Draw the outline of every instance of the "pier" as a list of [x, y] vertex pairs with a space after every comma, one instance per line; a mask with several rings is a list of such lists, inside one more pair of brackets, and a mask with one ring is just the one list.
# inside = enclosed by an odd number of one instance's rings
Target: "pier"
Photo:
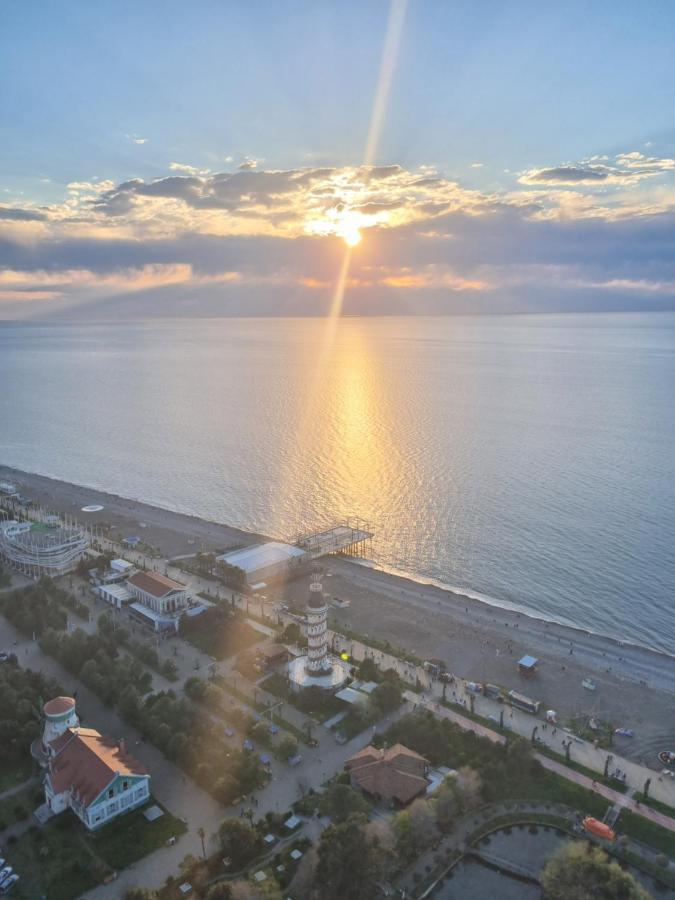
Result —
[[296, 541], [296, 546], [306, 551], [308, 555], [315, 559], [328, 555], [345, 555], [363, 557], [370, 557], [372, 553], [372, 543], [373, 533], [369, 528], [369, 524], [360, 519], [354, 518], [321, 531], [299, 536]]

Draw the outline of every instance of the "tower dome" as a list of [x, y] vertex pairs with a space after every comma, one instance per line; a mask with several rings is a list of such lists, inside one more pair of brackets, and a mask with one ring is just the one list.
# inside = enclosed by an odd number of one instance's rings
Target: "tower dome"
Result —
[[43, 708], [45, 722], [42, 740], [44, 753], [49, 753], [49, 744], [69, 728], [76, 728], [79, 724], [79, 719], [76, 713], [76, 701], [73, 697], [59, 696], [46, 702]]

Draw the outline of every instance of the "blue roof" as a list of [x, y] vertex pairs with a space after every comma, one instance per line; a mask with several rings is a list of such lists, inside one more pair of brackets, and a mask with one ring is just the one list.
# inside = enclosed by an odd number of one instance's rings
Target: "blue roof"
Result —
[[538, 659], [534, 657], [529, 655], [524, 655], [519, 661], [518, 665], [524, 667], [528, 668], [536, 666], [538, 662]]

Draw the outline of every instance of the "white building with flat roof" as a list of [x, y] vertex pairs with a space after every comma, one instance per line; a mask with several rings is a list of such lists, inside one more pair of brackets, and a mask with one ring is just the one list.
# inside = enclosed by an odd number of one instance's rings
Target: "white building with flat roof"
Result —
[[307, 553], [304, 549], [285, 543], [273, 541], [250, 546], [218, 556], [218, 561], [241, 569], [245, 574], [247, 584], [251, 586], [256, 585], [260, 586], [274, 580], [287, 577], [295, 573], [307, 557]]
[[123, 608], [132, 602], [134, 598], [128, 588], [120, 584], [104, 584], [95, 589], [101, 598], [111, 605], [117, 608]]

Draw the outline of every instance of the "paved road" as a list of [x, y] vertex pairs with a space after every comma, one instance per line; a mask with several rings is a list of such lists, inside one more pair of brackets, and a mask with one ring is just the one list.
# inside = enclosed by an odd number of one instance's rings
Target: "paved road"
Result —
[[[57, 678], [67, 692], [77, 692], [77, 707], [83, 723], [97, 728], [104, 733], [125, 738], [135, 754], [151, 773], [152, 792], [172, 813], [186, 819], [189, 831], [172, 847], [162, 848], [122, 872], [114, 883], [97, 887], [84, 896], [98, 900], [110, 900], [121, 897], [128, 888], [135, 886], [160, 887], [170, 874], [175, 874], [186, 854], [201, 855], [201, 843], [196, 832], [198, 827], [204, 827], [207, 833], [207, 851], [212, 852], [217, 848], [216, 836], [219, 825], [227, 815], [239, 815], [239, 809], [225, 809], [170, 762], [151, 743], [141, 741], [141, 736], [52, 658], [42, 653], [37, 642], [22, 638], [10, 623], [0, 616], [0, 644], [15, 652], [22, 666]], [[345, 760], [372, 740], [374, 729], [369, 729], [342, 746], [318, 727], [314, 735], [320, 740], [317, 748], [302, 750], [303, 762], [293, 769], [273, 759], [272, 766], [273, 779], [257, 796], [256, 816], [261, 817], [268, 811], [283, 813], [310, 788], [318, 789], [323, 782], [337, 771], [341, 771]], [[403, 710], [378, 723], [378, 729], [385, 730]]]

